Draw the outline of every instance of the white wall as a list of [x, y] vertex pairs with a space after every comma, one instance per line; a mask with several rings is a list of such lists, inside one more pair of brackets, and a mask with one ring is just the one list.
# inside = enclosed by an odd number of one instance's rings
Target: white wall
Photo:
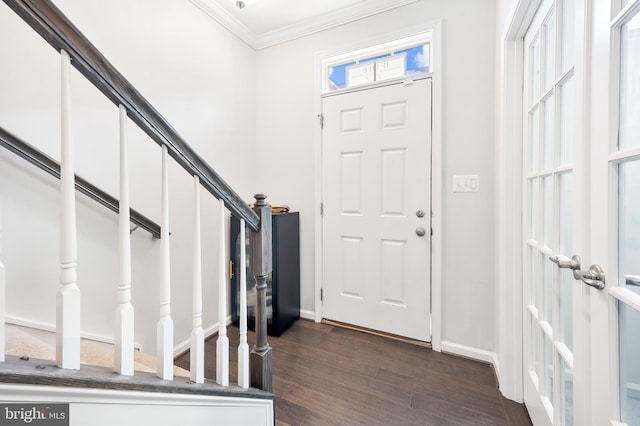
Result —
[[[424, 0], [402, 8], [254, 53], [188, 2], [178, 0], [161, 0], [148, 10], [149, 2], [118, 0], [102, 6], [75, 0], [59, 0], [55, 2], [230, 184], [248, 199], [257, 191], [268, 193], [270, 203], [285, 203], [301, 213], [302, 309], [314, 311], [314, 249], [315, 245], [314, 142], [316, 125], [315, 55], [441, 18], [443, 31], [443, 157], [443, 190], [442, 340], [487, 351], [495, 351], [494, 216], [494, 81], [495, 11], [493, 0]], [[57, 200], [55, 184], [27, 167], [0, 153], [0, 200], [3, 205], [3, 256], [7, 266], [9, 315], [30, 317], [46, 322], [54, 322], [53, 296], [57, 285]], [[39, 39], [5, 6], [0, 15], [0, 51], [3, 57], [0, 79], [0, 124], [57, 158], [59, 149], [58, 58], [51, 48]], [[80, 286], [93, 288], [83, 293], [83, 329], [110, 336], [117, 276], [115, 216], [80, 198]], [[79, 174], [117, 196], [116, 110], [78, 78], [74, 78], [76, 147]], [[176, 342], [187, 338], [190, 325], [190, 257], [191, 185], [187, 175], [172, 167], [172, 269]], [[155, 348], [157, 243], [140, 230], [134, 234], [134, 302], [139, 321], [136, 332], [147, 349]], [[132, 126], [132, 170], [145, 169], [132, 174], [132, 206], [154, 219], [159, 220], [159, 148]], [[215, 206], [209, 198], [203, 209], [205, 240], [205, 283], [211, 283], [216, 275]], [[451, 183], [453, 174], [480, 174], [480, 194], [452, 194]], [[205, 325], [216, 323], [215, 295], [210, 287], [205, 294]], [[254, 166], [260, 167], [253, 175], [244, 173]], [[11, 44], [20, 39], [20, 50]], [[251, 154], [254, 139], [258, 150]]]
[[[192, 146], [248, 201], [257, 190], [253, 185], [255, 125], [255, 52], [186, 0], [117, 0], [101, 3], [72, 0], [54, 0], [56, 4], [167, 119]], [[55, 323], [55, 296], [58, 280], [58, 243], [59, 200], [56, 181], [0, 149], [0, 204], [2, 208], [2, 252], [7, 271], [7, 315], [50, 324]], [[60, 121], [59, 55], [6, 6], [0, 4], [0, 125], [59, 160]], [[82, 331], [111, 338], [118, 276], [116, 215], [79, 194], [78, 201], [79, 266], [78, 279], [82, 294]], [[78, 174], [117, 197], [118, 193], [118, 147], [117, 110], [74, 70], [73, 82], [73, 129]], [[192, 179], [174, 163], [170, 169], [172, 306], [176, 345], [188, 338], [191, 328]], [[133, 234], [133, 301], [136, 312], [136, 339], [149, 353], [155, 353], [155, 329], [159, 314], [158, 279], [159, 242], [140, 229]], [[160, 148], [130, 122], [131, 156], [131, 207], [160, 222]], [[217, 201], [203, 190], [203, 239], [204, 327], [217, 324], [217, 235]]]
[[[302, 310], [314, 311], [314, 220], [318, 210], [315, 205], [314, 182], [314, 139], [317, 126], [315, 89], [316, 59], [317, 53], [335, 50], [434, 20], [442, 19], [443, 37], [443, 64], [437, 64], [443, 71], [443, 158], [434, 161], [442, 161], [443, 180], [443, 263], [442, 267], [443, 317], [442, 339], [455, 344], [491, 351], [495, 349], [494, 286], [494, 144], [494, 75], [495, 13], [493, 0], [462, 0], [453, 2], [444, 0], [424, 0], [408, 6], [260, 51], [257, 56], [257, 150], [263, 172], [258, 177], [261, 189], [269, 195], [272, 202], [288, 204], [301, 214], [301, 286]], [[451, 192], [453, 174], [479, 174], [481, 191], [477, 194], [455, 194]]]

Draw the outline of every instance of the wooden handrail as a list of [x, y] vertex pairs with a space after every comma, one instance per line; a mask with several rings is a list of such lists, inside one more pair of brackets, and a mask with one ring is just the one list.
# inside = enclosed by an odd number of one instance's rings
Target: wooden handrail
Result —
[[[60, 164], [50, 157], [6, 130], [0, 126], [0, 145], [44, 171], [53, 176], [60, 179]], [[75, 178], [75, 186], [77, 190], [116, 213], [119, 213], [119, 200], [108, 194], [82, 178], [76, 175]], [[131, 222], [150, 233], [156, 238], [160, 238], [160, 226], [147, 217], [132, 208], [130, 211], [130, 218]]]
[[[71, 64], [121, 110], [121, 124], [124, 120], [124, 113], [153, 140], [162, 147], [163, 167], [163, 211], [162, 239], [165, 249], [163, 279], [169, 280], [168, 236], [167, 157], [170, 156], [198, 182], [221, 202], [221, 247], [224, 247], [224, 208], [245, 221], [251, 232], [251, 268], [257, 283], [257, 295], [256, 326], [257, 342], [249, 357], [251, 386], [272, 392], [272, 350], [267, 341], [266, 326], [266, 279], [271, 270], [271, 209], [267, 204], [265, 195], [257, 194], [253, 209], [217, 174], [209, 164], [196, 153], [167, 121], [107, 59], [89, 41], [50, 0], [2, 0], [57, 51], [61, 54], [63, 75], [63, 94], [68, 92], [68, 71]], [[170, 287], [168, 281], [162, 286], [161, 305], [161, 318], [158, 329], [158, 377], [169, 379], [173, 378], [172, 366], [162, 361], [172, 358], [173, 325], [170, 315]], [[63, 225], [61, 235], [69, 240], [67, 245], [60, 244], [68, 250], [66, 257], [61, 255], [61, 292], [69, 287], [76, 292], [75, 273], [75, 235], [68, 236]], [[224, 250], [220, 250], [221, 263], [219, 280], [222, 324], [226, 322], [226, 286]], [[69, 128], [64, 126], [71, 110], [68, 100], [69, 96], [63, 96], [62, 154], [74, 151], [68, 137]], [[228, 341], [219, 342], [218, 358], [225, 360], [226, 367], [217, 369], [218, 381], [226, 386], [228, 382]], [[72, 158], [68, 158], [65, 179], [68, 185], [63, 185], [63, 198], [73, 200], [71, 180], [69, 176], [73, 177]], [[63, 211], [63, 218], [71, 218], [68, 223], [72, 226], [75, 219], [74, 205], [67, 205], [67, 211]], [[77, 369], [79, 364], [66, 363], [58, 364], [64, 368]], [[71, 329], [68, 333], [79, 341], [79, 333]], [[69, 303], [80, 299], [74, 293], [69, 298]], [[60, 313], [68, 309], [64, 306], [57, 305]], [[79, 348], [68, 351], [79, 356]], [[58, 350], [71, 346], [59, 344]], [[219, 336], [226, 335], [221, 327]]]
[[2, 0], [14, 11], [57, 51], [64, 50], [69, 53], [72, 65], [82, 74], [112, 102], [117, 106], [122, 105], [126, 107], [128, 117], [134, 122], [153, 140], [161, 146], [167, 146], [169, 155], [189, 173], [198, 176], [203, 187], [218, 199], [223, 199], [227, 208], [236, 216], [245, 220], [248, 226], [255, 231], [259, 231], [259, 217], [249, 208], [245, 202], [213, 169], [210, 165], [197, 154], [167, 121], [138, 91], [89, 41], [50, 0]]

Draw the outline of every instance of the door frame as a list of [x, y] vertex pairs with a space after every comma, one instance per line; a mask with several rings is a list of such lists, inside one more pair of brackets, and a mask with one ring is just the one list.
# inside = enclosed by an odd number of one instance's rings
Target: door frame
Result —
[[[498, 334], [498, 359], [500, 363], [496, 367], [502, 395], [517, 402], [523, 402], [524, 397], [523, 364], [523, 282], [522, 251], [524, 246], [522, 217], [523, 177], [523, 111], [524, 37], [542, 0], [517, 0], [507, 18], [501, 39], [501, 48], [497, 72], [501, 82], [496, 98], [497, 136], [496, 163], [498, 167], [496, 210], [496, 228], [498, 233], [496, 253], [498, 316], [497, 320]], [[575, 12], [580, 24], [574, 29], [584, 36], [577, 39], [575, 47], [575, 62], [574, 73], [580, 98], [577, 104], [575, 137], [588, 146], [589, 133], [586, 128], [590, 109], [587, 85], [590, 59], [588, 45], [590, 38], [591, 0], [577, 0]], [[589, 336], [584, 327], [582, 336], [574, 336], [574, 344], [588, 348]], [[574, 368], [575, 374], [587, 374], [589, 359]], [[575, 177], [582, 180], [589, 168], [582, 167], [582, 176]], [[583, 161], [581, 152], [575, 154], [577, 161]], [[589, 201], [584, 199], [580, 205], [585, 206]], [[583, 220], [582, 227], [586, 226], [589, 220]], [[582, 241], [581, 247], [586, 248], [586, 241]], [[584, 419], [588, 419], [587, 413], [582, 413]]]
[[[442, 278], [442, 190], [443, 186], [442, 165], [442, 130], [443, 126], [442, 111], [442, 78], [444, 74], [442, 68], [442, 23], [439, 19], [417, 26], [403, 29], [353, 43], [346, 43], [331, 49], [315, 53], [315, 85], [314, 89], [315, 113], [319, 119], [322, 112], [322, 92], [323, 82], [322, 63], [326, 59], [339, 54], [385, 43], [426, 32], [432, 32], [431, 46], [433, 62], [436, 68], [430, 73], [432, 80], [432, 136], [431, 157], [432, 161], [431, 178], [431, 194], [432, 226], [433, 234], [431, 238], [431, 342], [433, 350], [442, 351], [442, 327], [441, 316], [442, 290], [441, 286]], [[321, 292], [323, 279], [322, 275], [323, 265], [323, 219], [321, 212], [322, 200], [322, 130], [318, 119], [314, 134], [314, 203], [315, 207], [314, 228], [315, 269], [314, 273], [315, 289], [314, 295], [315, 312], [301, 312], [301, 317], [311, 319], [319, 322], [323, 319]]]
[[496, 253], [498, 317], [497, 322], [498, 346], [497, 351], [499, 363], [495, 368], [499, 380], [501, 393], [508, 398], [522, 403], [524, 399], [523, 381], [522, 292], [523, 275], [522, 260], [522, 234], [523, 230], [522, 215], [522, 204], [523, 122], [524, 37], [542, 0], [519, 0], [509, 16], [506, 30], [502, 37], [502, 56], [498, 72], [502, 77], [502, 84], [497, 98], [497, 139], [496, 160], [498, 175], [495, 180], [497, 182], [496, 215], [497, 244]]

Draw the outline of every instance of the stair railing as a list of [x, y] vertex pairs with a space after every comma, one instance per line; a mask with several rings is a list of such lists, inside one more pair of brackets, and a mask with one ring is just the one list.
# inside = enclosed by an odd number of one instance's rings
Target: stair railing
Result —
[[[54, 177], [60, 179], [60, 165], [58, 162], [39, 150], [11, 133], [2, 127], [0, 127], [0, 145], [11, 152]], [[81, 177], [76, 175], [75, 178], [75, 186], [77, 191], [82, 193], [91, 199], [106, 207], [117, 214], [120, 209], [119, 200], [97, 187]], [[147, 217], [132, 208], [130, 214], [131, 223], [135, 225], [135, 229], [140, 228], [145, 230], [151, 234], [154, 238], [160, 238], [160, 226]]]
[[[63, 369], [80, 369], [80, 289], [76, 282], [77, 250], [76, 228], [74, 152], [71, 128], [72, 111], [71, 104], [70, 71], [72, 65], [119, 108], [120, 120], [120, 191], [119, 224], [120, 280], [118, 287], [118, 306], [116, 310], [116, 352], [114, 369], [121, 375], [133, 375], [133, 335], [134, 313], [131, 301], [131, 263], [130, 254], [128, 168], [126, 125], [129, 118], [162, 148], [161, 248], [163, 268], [160, 290], [160, 316], [157, 328], [157, 377], [167, 380], [173, 379], [173, 322], [171, 316], [171, 288], [170, 283], [168, 157], [172, 158], [186, 171], [194, 177], [194, 189], [197, 195], [201, 186], [220, 201], [219, 328], [217, 346], [217, 383], [226, 387], [229, 383], [229, 343], [226, 327], [227, 316], [225, 228], [225, 209], [241, 219], [241, 228], [249, 227], [251, 242], [251, 270], [257, 281], [256, 344], [248, 357], [246, 343], [246, 319], [241, 321], [239, 355], [238, 384], [243, 387], [251, 386], [272, 392], [271, 349], [267, 341], [266, 324], [266, 279], [271, 270], [271, 210], [262, 194], [258, 194], [251, 210], [236, 192], [196, 153], [167, 121], [137, 90], [86, 38], [50, 0], [2, 0], [12, 9], [61, 55], [62, 119], [60, 178], [62, 213], [60, 232], [61, 245], [60, 284], [57, 296], [56, 343], [56, 363]], [[204, 335], [202, 328], [202, 287], [199, 271], [201, 265], [199, 221], [199, 194], [195, 198], [196, 218], [194, 228], [194, 269], [193, 300], [193, 330], [191, 336], [191, 381], [203, 383]], [[0, 294], [4, 301], [4, 269], [0, 262]], [[246, 296], [240, 308], [246, 314]], [[246, 265], [240, 264], [240, 270], [244, 272]]]

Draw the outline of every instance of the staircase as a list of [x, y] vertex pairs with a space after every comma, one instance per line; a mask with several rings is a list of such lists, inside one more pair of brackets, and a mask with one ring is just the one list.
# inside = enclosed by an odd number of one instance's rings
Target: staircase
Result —
[[[24, 284], [8, 280], [11, 264], [4, 265], [0, 254], [0, 422], [4, 413], [14, 419], [38, 411], [47, 412], [46, 404], [62, 408], [61, 416], [71, 425], [140, 425], [213, 424], [270, 425], [274, 423], [274, 396], [272, 392], [272, 351], [267, 341], [266, 324], [266, 279], [271, 270], [271, 210], [262, 194], [257, 194], [252, 209], [176, 131], [167, 121], [89, 41], [50, 0], [2, 0], [60, 54], [61, 79], [61, 160], [59, 165], [0, 127], [0, 145], [60, 179], [60, 236], [59, 283], [56, 296], [55, 344], [45, 342], [27, 329], [5, 324], [6, 289]], [[115, 336], [110, 345], [83, 338], [80, 310], [83, 285], [78, 285], [78, 240], [76, 218], [76, 189], [118, 213], [118, 238], [119, 280], [114, 290], [118, 296], [114, 317]], [[119, 115], [119, 201], [75, 175], [70, 77], [72, 66], [117, 107]], [[189, 345], [191, 359], [189, 371], [174, 367], [174, 326], [171, 308], [171, 271], [169, 207], [169, 171], [171, 160], [193, 178], [193, 277], [191, 286], [179, 290], [192, 292], [192, 330]], [[256, 341], [250, 352], [246, 324], [246, 294], [240, 294], [240, 332], [238, 378], [229, 378], [229, 340], [227, 335], [228, 305], [226, 266], [229, 261], [226, 251], [227, 219], [229, 213], [241, 219], [241, 243], [245, 241], [244, 232], [249, 232], [251, 247], [250, 267], [256, 282]], [[146, 355], [136, 347], [134, 336], [134, 301], [132, 295], [131, 222], [148, 230], [158, 238], [152, 244], [160, 247], [161, 263], [156, 297], [159, 301], [155, 356]], [[201, 208], [200, 189], [218, 200], [218, 278], [217, 368], [215, 381], [204, 378], [204, 354]], [[138, 126], [161, 149], [161, 223], [156, 225], [130, 207], [128, 123]], [[241, 289], [246, 290], [244, 272], [246, 268], [245, 249], [241, 246]]]
[[168, 425], [182, 424], [188, 418], [190, 424], [211, 424], [212, 420], [226, 424], [241, 424], [252, 425], [273, 423], [273, 401], [255, 389], [242, 389], [235, 386], [225, 387], [209, 383], [201, 385], [194, 389], [194, 384], [189, 381], [190, 372], [174, 365], [173, 371], [175, 378], [172, 382], [160, 381], [155, 377], [156, 358], [136, 350], [135, 357], [135, 377], [118, 376], [113, 373], [114, 349], [102, 343], [86, 339], [81, 340], [81, 369], [77, 371], [66, 371], [58, 369], [51, 360], [56, 354], [55, 346], [39, 337], [42, 333], [34, 335], [32, 330], [6, 325], [6, 350], [7, 358], [2, 373], [2, 381], [14, 380], [21, 385], [0, 384], [0, 402], [32, 406], [55, 403], [69, 406], [68, 414], [72, 424], [85, 425], [141, 424]]
[[[53, 363], [56, 357], [55, 336], [54, 334], [9, 324], [5, 324], [5, 355], [12, 356], [16, 358], [25, 357], [42, 360], [49, 360], [45, 362]], [[81, 339], [80, 346], [80, 358], [81, 366], [85, 365], [113, 369], [115, 361], [113, 345], [89, 339]], [[146, 353], [140, 350], [134, 350], [134, 372], [155, 373], [157, 360], [155, 356]], [[174, 377], [190, 378], [190, 372], [177, 366], [173, 366]]]

